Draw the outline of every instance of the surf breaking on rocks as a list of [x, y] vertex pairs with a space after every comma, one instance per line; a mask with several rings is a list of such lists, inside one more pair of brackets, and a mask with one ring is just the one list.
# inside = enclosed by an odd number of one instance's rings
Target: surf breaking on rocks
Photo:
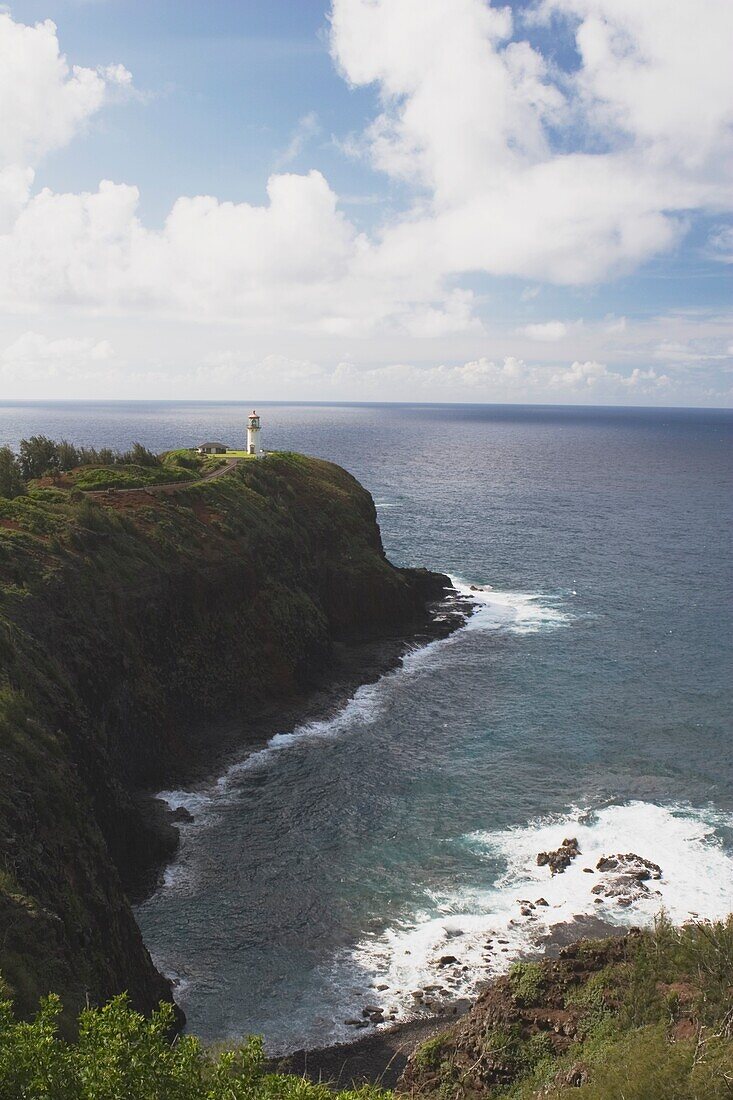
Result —
[[420, 1014], [449, 1013], [461, 998], [474, 999], [486, 979], [507, 971], [515, 960], [543, 952], [562, 929], [589, 927], [649, 925], [662, 910], [674, 921], [723, 918], [733, 907], [733, 856], [722, 844], [721, 833], [733, 828], [733, 815], [681, 805], [663, 806], [637, 801], [592, 811], [580, 809], [508, 829], [473, 833], [455, 840], [488, 861], [503, 860], [505, 871], [492, 883], [468, 885], [455, 893], [432, 897], [429, 905], [410, 920], [360, 942], [352, 952], [348, 964], [372, 978], [368, 995], [382, 1015], [367, 1015], [366, 1023], [408, 1019]]

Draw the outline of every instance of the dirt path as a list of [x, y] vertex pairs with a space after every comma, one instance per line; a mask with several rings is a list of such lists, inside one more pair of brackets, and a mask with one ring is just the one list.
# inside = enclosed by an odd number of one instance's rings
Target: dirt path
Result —
[[102, 497], [111, 494], [115, 496], [134, 493], [143, 494], [168, 493], [220, 477], [230, 472], [239, 464], [240, 459], [236, 458], [227, 462], [227, 464], [197, 478], [189, 481], [181, 481], [170, 483], [161, 483], [145, 486], [141, 486], [130, 488], [112, 488], [96, 490], [85, 491], [85, 496], [92, 497]]

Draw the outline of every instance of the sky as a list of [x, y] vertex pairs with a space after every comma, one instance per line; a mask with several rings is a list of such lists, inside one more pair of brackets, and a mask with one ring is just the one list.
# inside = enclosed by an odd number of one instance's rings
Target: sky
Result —
[[728, 407], [733, 403], [733, 65], [732, 0], [515, 0], [507, 5], [480, 0], [44, 0], [0, 4], [0, 400], [79, 398], [498, 402]]

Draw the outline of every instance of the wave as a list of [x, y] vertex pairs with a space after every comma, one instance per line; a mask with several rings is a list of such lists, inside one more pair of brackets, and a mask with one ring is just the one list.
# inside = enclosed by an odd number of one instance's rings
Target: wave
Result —
[[[361, 686], [339, 711], [331, 716], [299, 725], [291, 731], [276, 734], [265, 745], [229, 767], [213, 784], [193, 790], [164, 790], [157, 795], [173, 809], [184, 808], [194, 816], [197, 830], [205, 822], [210, 825], [215, 818], [216, 808], [237, 797], [237, 788], [243, 777], [273, 763], [281, 752], [306, 744], [324, 742], [361, 732], [379, 718], [389, 706], [395, 689], [402, 679], [429, 672], [445, 650], [460, 644], [466, 632], [495, 631], [511, 634], [530, 634], [567, 625], [571, 620], [570, 614], [558, 606], [560, 599], [543, 595], [496, 590], [487, 585], [475, 586], [457, 577], [450, 577], [462, 603], [472, 605], [464, 625], [450, 635], [408, 650], [398, 667], [386, 673], [374, 683]], [[171, 886], [180, 881], [180, 875], [173, 864], [165, 874], [164, 885]], [[184, 833], [191, 828], [191, 824], [181, 823]]]
[[540, 593], [529, 593], [495, 590], [489, 585], [476, 586], [457, 577], [451, 577], [452, 584], [462, 596], [472, 601], [476, 606], [476, 611], [469, 619], [465, 628], [470, 631], [481, 630], [495, 630], [518, 634], [531, 634], [546, 630], [552, 630], [568, 625], [574, 617], [560, 605], [564, 597], [555, 597]]
[[[357, 944], [347, 963], [374, 979], [368, 999], [396, 1011], [399, 1019], [416, 1015], [414, 992], [437, 984], [444, 988], [437, 998], [475, 997], [485, 979], [506, 971], [515, 959], [543, 952], [557, 926], [575, 924], [578, 935], [597, 921], [620, 927], [651, 923], [663, 909], [675, 923], [691, 919], [721, 919], [733, 909], [733, 854], [722, 845], [722, 834], [733, 829], [733, 815], [679, 805], [662, 806], [637, 801], [592, 811], [576, 808], [566, 814], [540, 819], [514, 828], [473, 833], [456, 840], [486, 862], [488, 875], [499, 859], [505, 869], [493, 882], [468, 884], [455, 892], [429, 897], [427, 905], [410, 920]], [[612, 897], [598, 901], [591, 888], [603, 878], [595, 868], [600, 857], [631, 851], [662, 866], [662, 878], [648, 882], [649, 894], [622, 909]], [[536, 862], [537, 852], [556, 848], [568, 834], [578, 838], [581, 853], [564, 873], [553, 876]], [[457, 965], [443, 969], [439, 959], [454, 955]]]

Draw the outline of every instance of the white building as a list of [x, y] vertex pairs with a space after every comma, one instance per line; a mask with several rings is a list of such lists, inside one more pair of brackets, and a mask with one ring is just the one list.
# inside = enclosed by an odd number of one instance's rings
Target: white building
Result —
[[247, 453], [260, 458], [264, 456], [264, 452], [261, 445], [260, 436], [261, 431], [260, 418], [254, 410], [248, 419], [247, 440]]

